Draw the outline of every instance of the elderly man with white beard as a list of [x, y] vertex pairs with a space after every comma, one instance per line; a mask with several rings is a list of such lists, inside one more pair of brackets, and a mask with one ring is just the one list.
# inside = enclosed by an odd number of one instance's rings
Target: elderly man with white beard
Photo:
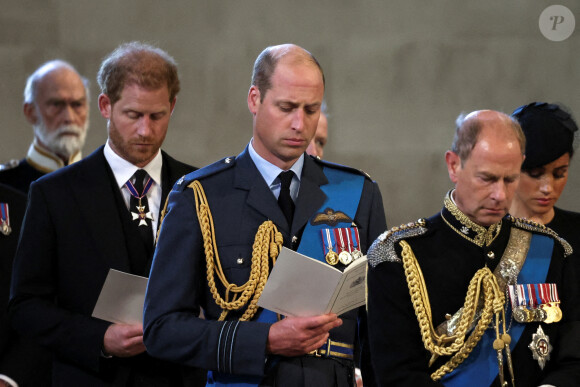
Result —
[[27, 79], [24, 95], [23, 111], [28, 122], [33, 126], [34, 139], [25, 158], [21, 160], [12, 160], [5, 164], [0, 164], [0, 269], [1, 273], [0, 278], [0, 374], [8, 375], [22, 386], [50, 386], [51, 357], [47, 351], [32, 341], [17, 334], [10, 326], [6, 311], [10, 282], [10, 277], [20, 226], [24, 217], [27, 193], [32, 182], [42, 176], [81, 159], [81, 149], [84, 144], [88, 126], [88, 81], [80, 75], [70, 64], [60, 60], [53, 60], [42, 65]]
[[72, 65], [61, 60], [52, 60], [39, 67], [27, 80], [24, 92], [24, 100], [23, 111], [28, 122], [34, 127], [34, 139], [25, 158], [21, 160], [11, 160], [4, 164], [0, 164], [0, 182], [27, 193], [30, 183], [45, 174], [70, 164], [81, 159], [81, 150], [84, 144], [89, 123], [88, 94], [88, 81], [78, 73]]

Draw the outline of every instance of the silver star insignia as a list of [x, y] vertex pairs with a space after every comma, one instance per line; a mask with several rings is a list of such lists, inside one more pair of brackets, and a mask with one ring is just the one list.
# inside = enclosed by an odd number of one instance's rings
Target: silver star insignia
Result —
[[528, 345], [529, 349], [533, 352], [533, 359], [538, 361], [538, 363], [541, 369], [545, 368], [546, 361], [550, 360], [550, 354], [553, 348], [549, 341], [549, 337], [544, 333], [541, 325], [539, 325], [537, 331], [532, 337], [532, 342]]
[[145, 207], [143, 206], [137, 206], [139, 213], [131, 212], [133, 220], [138, 220], [139, 218], [139, 222], [138, 226], [147, 226], [147, 222], [146, 219], [154, 220], [150, 211], [146, 213], [145, 212]]

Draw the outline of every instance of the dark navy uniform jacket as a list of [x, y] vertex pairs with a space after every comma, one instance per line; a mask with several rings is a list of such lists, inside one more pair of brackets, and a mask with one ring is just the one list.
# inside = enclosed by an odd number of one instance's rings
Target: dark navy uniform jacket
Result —
[[[0, 374], [8, 375], [21, 386], [45, 386], [50, 385], [50, 369], [51, 361], [50, 354], [32, 341], [17, 334], [10, 326], [7, 310], [13, 262], [22, 223], [26, 208], [26, 194], [11, 187], [0, 183], [0, 203], [7, 203], [9, 220], [12, 231], [9, 235], [0, 234], [0, 370]], [[34, 363], [34, 367], [29, 366]]]
[[[185, 364], [232, 374], [263, 375], [267, 358], [266, 345], [270, 324], [255, 322], [236, 322], [241, 313], [230, 313], [227, 322], [217, 322], [221, 309], [216, 305], [208, 288], [206, 276], [206, 263], [199, 223], [196, 213], [193, 189], [187, 187], [193, 180], [199, 180], [205, 191], [214, 222], [217, 247], [222, 267], [229, 282], [241, 285], [248, 280], [250, 272], [252, 245], [259, 226], [266, 220], [272, 220], [283, 235], [285, 247], [295, 248], [299, 242], [292, 245], [292, 236], [299, 237], [309, 219], [318, 212], [326, 197], [319, 186], [329, 183], [322, 170], [322, 162], [307, 156], [304, 163], [293, 223], [290, 230], [277, 201], [251, 159], [247, 149], [236, 158], [228, 158], [186, 176], [184, 182], [179, 182], [169, 197], [168, 212], [162, 224], [145, 301], [145, 343], [150, 353], [161, 358]], [[359, 228], [361, 248], [364, 253], [384, 228], [385, 219], [381, 195], [376, 183], [365, 177], [362, 195], [354, 221]], [[356, 331], [356, 320], [338, 328], [349, 327], [347, 333], [339, 336], [354, 343]], [[200, 308], [204, 311], [205, 319], [199, 318]]]
[[47, 173], [34, 168], [25, 158], [17, 162], [13, 160], [14, 163], [11, 162], [4, 165], [5, 169], [0, 169], [0, 183], [2, 183], [13, 187], [16, 189], [21, 191], [26, 194], [28, 192], [31, 182], [45, 175]]
[[[428, 363], [431, 355], [424, 347], [417, 318], [413, 309], [402, 263], [393, 260], [369, 265], [368, 282], [368, 310], [369, 336], [372, 359], [378, 386], [434, 386], [443, 384], [431, 380], [430, 375], [450, 358], [442, 356], [429, 368]], [[444, 322], [446, 313], [452, 315], [463, 306], [469, 282], [477, 271], [487, 265], [493, 272], [507, 245], [511, 230], [515, 227], [510, 216], [504, 218], [498, 235], [489, 246], [479, 246], [461, 235], [463, 224], [456, 219], [445, 208], [440, 213], [426, 220], [426, 233], [402, 238], [410, 245], [423, 273], [431, 306], [434, 328]], [[537, 386], [543, 384], [562, 386], [578, 385], [580, 378], [580, 326], [578, 319], [577, 277], [571, 255], [566, 258], [561, 244], [555, 239], [551, 258], [546, 256], [548, 267], [546, 282], [557, 284], [564, 316], [560, 323], [540, 324], [554, 347], [550, 359], [542, 371], [528, 346], [540, 323], [528, 323], [512, 354], [516, 386]], [[400, 248], [398, 240], [392, 247], [400, 259]], [[506, 380], [510, 381], [509, 372], [505, 366]], [[377, 249], [380, 238], [371, 250]], [[499, 385], [498, 377], [492, 385]], [[450, 223], [444, 221], [442, 213]]]

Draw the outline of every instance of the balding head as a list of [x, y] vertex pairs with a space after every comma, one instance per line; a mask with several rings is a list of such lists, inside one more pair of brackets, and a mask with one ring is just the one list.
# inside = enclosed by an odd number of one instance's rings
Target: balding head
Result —
[[26, 85], [24, 91], [24, 103], [34, 103], [36, 97], [38, 86], [47, 75], [53, 74], [61, 74], [70, 73], [75, 75], [80, 81], [85, 89], [85, 94], [88, 99], [89, 89], [88, 91], [89, 81], [85, 77], [81, 76], [71, 64], [62, 60], [58, 59], [49, 61], [40, 66], [36, 71], [27, 78]]
[[294, 44], [281, 44], [283, 45], [272, 46], [268, 47], [261, 52], [254, 63], [251, 85], [257, 87], [260, 93], [260, 98], [262, 102], [267, 92], [271, 87], [271, 78], [279, 62], [282, 62], [290, 65], [307, 64], [311, 64], [317, 67], [321, 74], [324, 84], [324, 73], [319, 63], [311, 53], [301, 47]]
[[511, 117], [501, 112], [490, 110], [480, 110], [469, 113], [468, 115], [462, 114], [457, 118], [455, 136], [452, 144], [451, 151], [458, 155], [463, 164], [470, 156], [472, 151], [475, 146], [484, 127], [490, 127], [499, 134], [503, 134], [507, 136], [511, 136], [517, 140], [523, 156], [525, 149], [525, 137], [518, 122]]
[[500, 112], [488, 110], [483, 110], [471, 113], [464, 117], [460, 117], [452, 150], [446, 153], [446, 162], [450, 178], [455, 185], [453, 197], [458, 208], [472, 221], [483, 226], [489, 226], [500, 221], [508, 212], [519, 180], [520, 170], [524, 157], [525, 141], [519, 125], [508, 116]]

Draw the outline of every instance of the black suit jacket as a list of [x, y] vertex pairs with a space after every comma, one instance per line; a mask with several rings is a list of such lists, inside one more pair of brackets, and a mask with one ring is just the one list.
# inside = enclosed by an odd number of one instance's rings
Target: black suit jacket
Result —
[[[31, 184], [28, 208], [14, 265], [9, 310], [13, 326], [23, 334], [32, 337], [52, 350], [55, 357], [53, 365], [53, 380], [56, 385], [101, 385], [133, 383], [139, 385], [172, 385], [164, 373], [176, 375], [167, 365], [153, 360], [146, 354], [124, 359], [104, 359], [101, 354], [104, 333], [111, 323], [90, 317], [109, 269], [131, 272], [130, 254], [147, 254], [137, 232], [131, 235], [122, 224], [130, 214], [119, 208], [120, 193], [101, 147], [83, 160], [46, 176]], [[163, 152], [162, 204], [175, 180], [196, 168], [177, 161]]]

